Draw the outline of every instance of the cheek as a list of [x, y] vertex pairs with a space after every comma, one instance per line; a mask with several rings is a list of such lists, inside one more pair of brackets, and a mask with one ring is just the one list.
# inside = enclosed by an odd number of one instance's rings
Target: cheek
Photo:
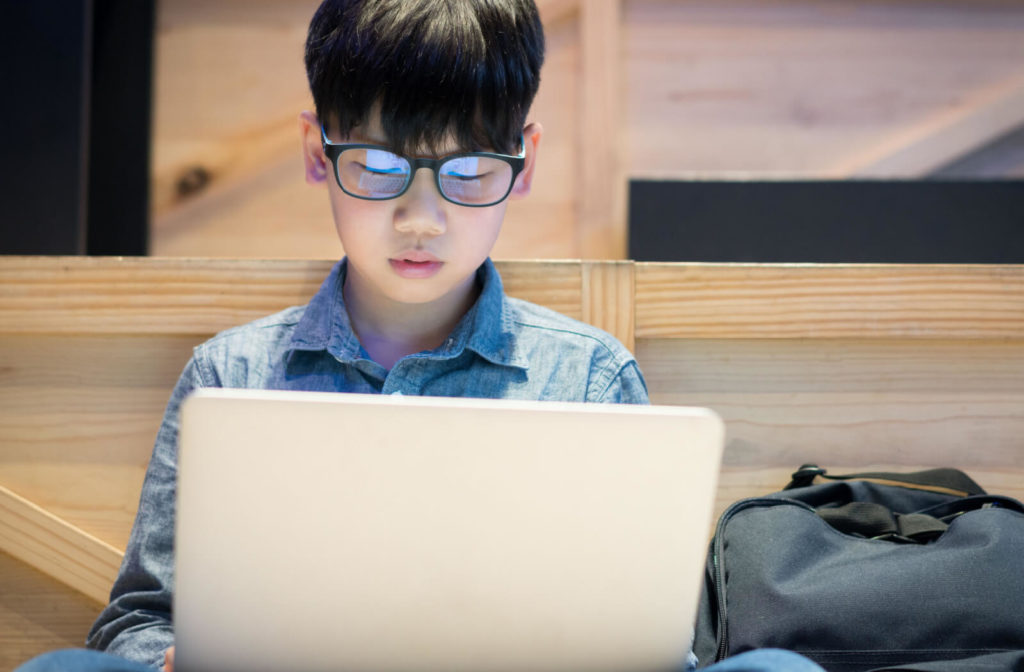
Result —
[[505, 210], [503, 203], [492, 208], [482, 209], [477, 212], [459, 213], [465, 215], [459, 218], [458, 227], [462, 233], [461, 237], [467, 247], [475, 249], [484, 248], [485, 257], [489, 253], [500, 232]]
[[382, 216], [382, 204], [357, 199], [349, 197], [340, 192], [331, 194], [330, 201], [335, 227], [343, 246], [348, 250], [356, 247], [370, 238], [371, 232], [375, 231], [376, 220]]

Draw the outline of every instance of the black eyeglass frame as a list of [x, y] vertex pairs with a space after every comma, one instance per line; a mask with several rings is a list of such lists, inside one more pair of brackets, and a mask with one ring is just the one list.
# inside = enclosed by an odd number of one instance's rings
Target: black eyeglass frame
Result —
[[[354, 143], [334, 143], [327, 138], [325, 129], [321, 124], [322, 145], [325, 154], [331, 161], [336, 182], [343, 192], [350, 196], [364, 200], [378, 201], [389, 200], [400, 197], [409, 189], [417, 171], [421, 168], [429, 168], [434, 176], [435, 185], [442, 198], [454, 204], [466, 207], [491, 207], [504, 201], [512, 191], [516, 179], [525, 167], [525, 139], [522, 140], [522, 150], [518, 156], [487, 152], [459, 152], [436, 158], [411, 158], [397, 153], [385, 146], [372, 144]], [[410, 172], [402, 189], [395, 194], [383, 197], [372, 197], [355, 194], [349, 191], [342, 185], [338, 170], [337, 161], [343, 151], [349, 149], [370, 149], [386, 151], [407, 161], [411, 168]], [[508, 188], [502, 196], [493, 202], [480, 204], [471, 204], [457, 201], [450, 198], [443, 191], [439, 169], [443, 164], [454, 159], [467, 157], [490, 158], [500, 160], [510, 165], [512, 173]]]

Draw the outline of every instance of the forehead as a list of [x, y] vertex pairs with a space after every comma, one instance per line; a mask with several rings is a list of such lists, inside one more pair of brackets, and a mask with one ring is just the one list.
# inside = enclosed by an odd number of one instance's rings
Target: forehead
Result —
[[[383, 128], [378, 106], [376, 104], [368, 114], [365, 122], [354, 127], [345, 139], [346, 141], [370, 144], [375, 144], [389, 147], [393, 146]], [[454, 132], [448, 130], [434, 147], [423, 145], [413, 148], [407, 152], [410, 156], [434, 157], [467, 151], [472, 151], [477, 148], [461, 146]]]

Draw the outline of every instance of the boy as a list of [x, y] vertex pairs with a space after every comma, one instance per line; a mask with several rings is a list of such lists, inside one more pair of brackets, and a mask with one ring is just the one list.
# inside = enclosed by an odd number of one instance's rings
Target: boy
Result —
[[316, 110], [299, 115], [306, 181], [327, 188], [334, 222], [346, 254], [307, 306], [294, 308], [222, 334], [196, 349], [175, 389], [158, 434], [126, 556], [109, 603], [89, 634], [88, 646], [157, 667], [172, 645], [173, 531], [178, 407], [194, 388], [212, 386], [577, 401], [647, 403], [646, 387], [632, 355], [609, 335], [542, 308], [506, 297], [489, 255], [500, 229], [508, 200], [528, 195], [543, 129], [525, 119], [539, 84], [544, 45], [540, 18], [531, 0], [478, 2], [326, 0], [312, 19], [306, 45], [306, 68]]
[[317, 111], [299, 115], [307, 182], [327, 188], [335, 225], [347, 256], [332, 271], [310, 303], [220, 334], [195, 350], [172, 395], [154, 447], [133, 532], [109, 603], [89, 633], [88, 646], [121, 658], [89, 652], [63, 652], [48, 661], [81, 669], [133, 669], [173, 665], [173, 528], [178, 410], [186, 394], [199, 387], [209, 386], [600, 402], [647, 403], [646, 387], [632, 355], [608, 334], [537, 306], [506, 297], [488, 255], [498, 235], [508, 200], [526, 196], [534, 177], [542, 126], [524, 121], [538, 86], [544, 46], [540, 20], [532, 0], [325, 0], [312, 19], [306, 45], [306, 68]]

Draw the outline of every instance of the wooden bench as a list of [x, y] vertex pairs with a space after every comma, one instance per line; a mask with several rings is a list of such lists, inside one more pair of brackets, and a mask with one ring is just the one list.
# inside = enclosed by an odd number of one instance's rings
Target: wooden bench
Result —
[[[498, 263], [509, 292], [609, 330], [636, 352], [654, 403], [711, 406], [725, 418], [729, 430], [716, 510], [739, 497], [777, 490], [801, 462], [816, 462], [834, 470], [960, 466], [989, 490], [1024, 498], [1024, 266], [760, 265], [656, 264], [626, 262], [510, 261]], [[193, 346], [221, 330], [308, 300], [329, 270], [331, 261], [124, 258], [0, 257], [0, 551], [0, 652], [0, 667], [7, 667], [49, 647], [78, 645], [106, 597], [129, 533], [147, 460], [167, 398]]]

